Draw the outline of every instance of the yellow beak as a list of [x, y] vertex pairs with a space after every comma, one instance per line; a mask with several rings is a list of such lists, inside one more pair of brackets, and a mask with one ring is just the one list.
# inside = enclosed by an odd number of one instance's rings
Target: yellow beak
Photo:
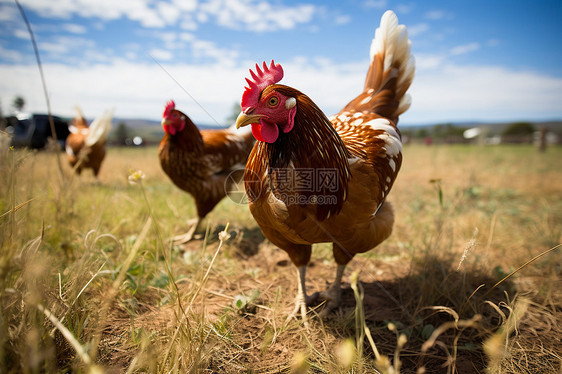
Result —
[[250, 114], [246, 114], [242, 112], [241, 112], [237, 118], [236, 123], [236, 128], [238, 129], [241, 127], [243, 127], [253, 123], [259, 123], [262, 116], [262, 115], [255, 114], [255, 115]]

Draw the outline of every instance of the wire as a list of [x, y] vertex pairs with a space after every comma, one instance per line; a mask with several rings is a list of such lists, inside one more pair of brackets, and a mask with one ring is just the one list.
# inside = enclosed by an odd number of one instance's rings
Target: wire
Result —
[[163, 65], [158, 62], [155, 58], [155, 57], [150, 54], [149, 55], [158, 66], [176, 83], [201, 109], [218, 125], [222, 127], [222, 126], [205, 108], [191, 95], [171, 73], [165, 69]]

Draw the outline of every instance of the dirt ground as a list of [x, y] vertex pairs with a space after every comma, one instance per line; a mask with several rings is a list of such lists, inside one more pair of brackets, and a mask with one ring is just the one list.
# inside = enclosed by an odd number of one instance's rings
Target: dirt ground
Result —
[[[204, 372], [229, 373], [264, 373], [289, 372], [296, 353], [304, 352], [312, 365], [309, 372], [324, 372], [326, 359], [344, 339], [356, 339], [356, 298], [350, 287], [350, 275], [358, 270], [363, 293], [363, 307], [366, 324], [380, 353], [392, 358], [397, 348], [397, 333], [404, 334], [408, 339], [400, 353], [401, 373], [418, 373], [421, 367], [428, 373], [482, 373], [488, 363], [482, 348], [483, 341], [498, 329], [512, 311], [509, 300], [515, 293], [515, 285], [509, 281], [492, 290], [496, 280], [474, 269], [456, 271], [449, 260], [441, 258], [427, 258], [420, 264], [410, 263], [403, 257], [377, 258], [358, 256], [350, 263], [345, 273], [341, 306], [323, 319], [317, 315], [323, 305], [316, 306], [310, 314], [310, 331], [305, 330], [300, 319], [287, 321], [286, 317], [292, 311], [297, 290], [296, 271], [285, 253], [265, 240], [259, 231], [254, 230], [234, 239], [222, 249], [224, 255], [236, 258], [240, 272], [235, 276], [212, 270], [203, 291], [194, 303], [193, 313], [211, 321], [217, 328], [216, 335], [224, 338], [214, 340]], [[562, 331], [551, 308], [561, 311], [561, 304], [559, 300], [553, 305], [530, 304], [534, 313], [527, 313], [516, 332], [519, 347], [547, 358], [544, 367], [555, 368], [561, 364], [552, 359], [560, 349]], [[149, 307], [149, 302], [134, 323], [156, 334], [174, 329], [178, 322], [177, 303], [172, 303], [160, 308]], [[307, 275], [308, 293], [324, 290], [335, 276], [335, 265], [332, 261], [315, 259], [314, 254]], [[130, 331], [131, 324], [126, 312], [115, 314], [109, 336], [117, 337]], [[183, 247], [185, 253], [198, 253], [203, 243], [196, 240]], [[178, 281], [179, 294], [190, 294], [194, 284]], [[249, 302], [241, 308], [232, 307], [241, 295], [249, 296]], [[445, 329], [427, 346], [437, 328], [448, 324], [452, 325]], [[363, 354], [372, 358], [373, 348], [365, 341]], [[219, 245], [215, 240], [207, 245], [207, 252], [213, 253]], [[129, 360], [126, 352], [122, 352], [123, 364]], [[396, 331], [389, 331], [389, 323], [396, 325]], [[550, 371], [537, 367], [537, 373]], [[173, 267], [181, 269], [182, 263], [176, 263]], [[113, 353], [110, 361], [117, 362]], [[113, 346], [120, 346], [117, 338]]]

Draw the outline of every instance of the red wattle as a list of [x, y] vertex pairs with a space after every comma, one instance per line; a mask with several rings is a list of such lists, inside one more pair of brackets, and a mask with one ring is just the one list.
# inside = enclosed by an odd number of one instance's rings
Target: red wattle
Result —
[[251, 123], [252, 129], [252, 133], [258, 141], [264, 141], [268, 143], [273, 143], [277, 140], [279, 133], [279, 129], [277, 125], [273, 123], [261, 120], [260, 119], [260, 123]]
[[165, 132], [170, 134], [171, 135], [175, 135], [176, 131], [176, 130], [173, 126], [169, 125], [163, 125], [164, 130]]
[[261, 134], [261, 124], [257, 123], [252, 123], [251, 126], [251, 130], [254, 137], [259, 141], [264, 141], [264, 140]]
[[279, 130], [278, 126], [274, 123], [269, 122], [265, 121], [262, 119], [260, 119], [261, 127], [261, 134], [265, 142], [270, 143], [274, 143], [277, 139], [279, 135]]

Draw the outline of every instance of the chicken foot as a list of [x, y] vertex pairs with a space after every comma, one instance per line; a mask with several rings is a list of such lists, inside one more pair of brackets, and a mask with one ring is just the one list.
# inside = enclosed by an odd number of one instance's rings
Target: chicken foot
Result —
[[321, 317], [325, 317], [333, 310], [339, 306], [341, 302], [341, 296], [342, 292], [341, 287], [341, 282], [344, 272], [346, 265], [338, 264], [335, 279], [331, 286], [327, 290], [323, 292], [319, 292], [315, 294], [317, 298], [326, 302], [324, 308], [320, 314]]
[[196, 232], [199, 227], [201, 222], [201, 218], [198, 217], [187, 221], [188, 225], [192, 225], [191, 226], [188, 231], [184, 234], [178, 235], [173, 237], [172, 240], [175, 244], [185, 244], [192, 240], [193, 240], [195, 232]]
[[313, 303], [317, 299], [318, 293], [311, 295], [307, 295], [306, 290], [306, 266], [299, 266], [297, 269], [298, 283], [298, 287], [297, 296], [295, 302], [295, 308], [287, 318], [286, 323], [291, 319], [296, 318], [298, 312], [300, 311], [302, 321], [307, 329], [309, 326], [307, 316], [307, 307]]

